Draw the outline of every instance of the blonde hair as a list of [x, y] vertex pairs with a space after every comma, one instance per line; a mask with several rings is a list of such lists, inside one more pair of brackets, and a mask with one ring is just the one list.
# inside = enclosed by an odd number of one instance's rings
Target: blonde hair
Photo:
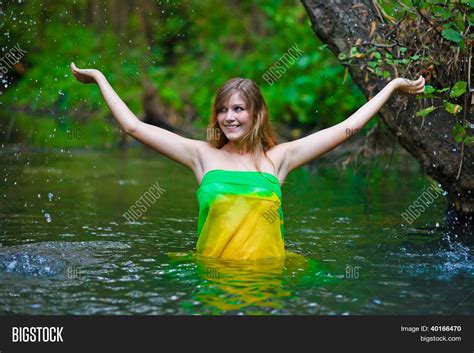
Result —
[[208, 135], [208, 142], [213, 146], [219, 149], [229, 141], [220, 128], [217, 119], [218, 111], [229, 99], [232, 94], [238, 92], [241, 98], [245, 103], [252, 121], [252, 125], [242, 138], [241, 142], [243, 143], [245, 152], [250, 154], [255, 163], [256, 169], [260, 171], [257, 157], [261, 152], [272, 162], [267, 156], [266, 153], [269, 149], [277, 144], [277, 135], [269, 120], [268, 113], [268, 108], [258, 86], [253, 80], [241, 78], [232, 78], [225, 83], [217, 90], [211, 112], [210, 121], [208, 125], [208, 131], [219, 131], [219, 134], [212, 133]]

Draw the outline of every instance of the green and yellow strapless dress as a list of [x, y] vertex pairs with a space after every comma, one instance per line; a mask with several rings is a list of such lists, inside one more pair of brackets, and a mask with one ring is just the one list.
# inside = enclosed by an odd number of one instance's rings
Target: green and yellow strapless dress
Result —
[[206, 257], [239, 260], [256, 259], [285, 256], [281, 189], [277, 177], [269, 173], [254, 171], [236, 171], [215, 169], [208, 172], [203, 176], [201, 183], [196, 192], [199, 208], [197, 253]]

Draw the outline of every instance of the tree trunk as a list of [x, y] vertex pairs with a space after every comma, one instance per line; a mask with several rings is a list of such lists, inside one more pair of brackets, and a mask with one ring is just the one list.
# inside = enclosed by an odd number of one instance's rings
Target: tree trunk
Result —
[[[450, 220], [472, 224], [472, 218], [474, 211], [474, 166], [472, 158], [472, 150], [470, 146], [465, 145], [462, 152], [461, 144], [454, 141], [451, 132], [456, 122], [454, 117], [442, 109], [438, 109], [423, 119], [414, 116], [417, 110], [416, 99], [396, 93], [389, 101], [380, 112], [383, 120], [402, 146], [419, 161], [425, 173], [440, 183], [442, 187], [448, 194], [448, 199], [451, 204], [447, 215]], [[348, 0], [340, 1], [310, 0], [302, 0], [316, 34], [336, 55], [343, 53], [347, 55], [356, 43], [371, 43], [375, 42], [372, 29], [375, 21], [377, 34], [383, 36], [390, 32], [379, 9], [375, 8], [373, 2], [368, 0]], [[382, 78], [375, 75], [368, 74], [360, 67], [369, 61], [368, 57], [360, 59], [360, 65], [349, 65], [349, 71], [355, 83], [359, 86], [366, 96], [370, 97], [382, 88], [386, 83]], [[425, 35], [422, 31], [413, 29], [413, 36]], [[463, 80], [467, 81], [467, 71], [461, 73]], [[467, 113], [467, 119], [472, 123], [472, 116]], [[462, 167], [458, 175], [462, 159]]]

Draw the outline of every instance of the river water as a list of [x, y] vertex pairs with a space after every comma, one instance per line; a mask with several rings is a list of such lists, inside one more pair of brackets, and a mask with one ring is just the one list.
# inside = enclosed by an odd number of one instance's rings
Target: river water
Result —
[[[1, 170], [0, 216], [0, 314], [337, 314], [474, 314], [474, 275], [473, 246], [464, 245], [447, 238], [443, 224], [445, 200], [440, 194], [410, 226], [401, 215], [431, 184], [415, 165], [402, 169], [395, 164], [388, 168], [378, 165], [344, 172], [331, 163], [317, 165], [312, 171], [301, 169], [289, 175], [283, 189], [283, 209], [285, 217], [285, 242], [287, 250], [297, 254], [286, 259], [254, 261], [223, 261], [200, 258], [195, 255], [198, 206], [195, 194], [198, 185], [191, 171], [156, 154], [140, 149], [132, 149], [125, 152], [52, 150], [47, 152], [2, 145], [0, 158]], [[159, 185], [164, 192], [137, 220], [129, 221], [122, 216], [152, 185]]]

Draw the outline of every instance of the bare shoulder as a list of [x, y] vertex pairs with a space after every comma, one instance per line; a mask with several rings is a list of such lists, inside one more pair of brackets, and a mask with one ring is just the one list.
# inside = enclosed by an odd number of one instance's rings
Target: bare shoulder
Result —
[[[193, 171], [199, 185], [206, 171], [215, 169], [234, 170], [249, 170], [248, 166], [252, 166], [252, 161], [250, 158], [247, 160], [242, 159], [238, 161], [233, 158], [231, 154], [215, 147], [206, 141], [195, 140], [195, 149], [196, 153], [193, 165]], [[277, 177], [282, 185], [288, 173], [287, 155], [288, 143], [283, 143], [274, 146], [266, 152], [267, 158], [261, 159], [261, 167], [263, 171], [273, 174]], [[246, 162], [241, 165], [240, 162]]]

